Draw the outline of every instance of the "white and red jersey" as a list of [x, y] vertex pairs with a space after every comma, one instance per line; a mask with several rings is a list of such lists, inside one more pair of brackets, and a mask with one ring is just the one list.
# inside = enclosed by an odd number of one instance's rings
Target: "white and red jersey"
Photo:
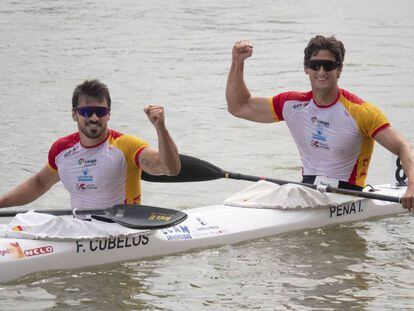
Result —
[[141, 171], [138, 158], [140, 153], [149, 144], [138, 138], [120, 133], [113, 130], [109, 130], [108, 138], [100, 144], [92, 147], [86, 147], [81, 144], [79, 133], [75, 133], [59, 139], [53, 144], [49, 152], [48, 162], [51, 169], [58, 172], [61, 181], [70, 194], [73, 209], [101, 209], [110, 207], [116, 204], [139, 204], [141, 200], [141, 190], [140, 181]]
[[347, 182], [359, 186], [364, 187], [373, 150], [374, 138], [377, 133], [390, 125], [384, 114], [377, 107], [340, 88], [339, 96], [336, 101], [328, 106], [319, 106], [313, 101], [312, 92], [285, 92], [270, 98], [269, 102], [275, 121], [285, 121], [292, 135], [300, 153], [303, 167], [303, 175], [312, 175], [323, 176]]

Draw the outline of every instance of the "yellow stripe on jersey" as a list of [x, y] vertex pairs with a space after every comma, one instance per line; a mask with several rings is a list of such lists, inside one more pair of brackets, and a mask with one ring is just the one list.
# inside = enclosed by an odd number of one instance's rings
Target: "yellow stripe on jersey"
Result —
[[49, 162], [48, 165], [48, 166], [51, 171], [55, 172], [59, 171], [58, 170], [51, 166]]
[[269, 97], [268, 103], [270, 106], [270, 110], [272, 113], [273, 119], [274, 117], [275, 122], [279, 122], [280, 121], [276, 114], [275, 109], [273, 103], [273, 97]]
[[124, 155], [127, 162], [127, 170], [125, 184], [125, 188], [126, 194], [125, 204], [141, 204], [141, 170], [135, 162], [135, 157], [138, 151], [149, 145], [143, 140], [129, 135], [123, 135], [118, 137], [110, 137], [109, 144], [113, 146], [122, 151]]
[[374, 136], [379, 129], [389, 124], [388, 120], [380, 109], [367, 102], [362, 102], [356, 103], [348, 99], [341, 93], [339, 100], [354, 120], [363, 138], [358, 158], [355, 177], [355, 184], [361, 186], [365, 186], [365, 181], [367, 177], [368, 169], [374, 146]]
[[364, 136], [373, 137], [373, 134], [381, 127], [389, 123], [387, 119], [381, 110], [371, 104], [367, 102], [361, 104], [357, 104], [352, 102], [341, 96], [340, 100], [343, 104], [347, 110], [356, 122], [360, 131]]

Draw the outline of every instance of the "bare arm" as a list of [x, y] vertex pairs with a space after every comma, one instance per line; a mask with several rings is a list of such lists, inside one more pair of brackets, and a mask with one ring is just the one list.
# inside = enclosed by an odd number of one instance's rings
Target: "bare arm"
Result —
[[145, 108], [145, 112], [156, 129], [158, 140], [158, 150], [150, 147], [145, 148], [140, 154], [139, 161], [141, 168], [146, 172], [153, 175], [170, 175], [168, 176], [176, 175], [180, 172], [181, 166], [178, 150], [165, 125], [164, 109], [160, 106], [154, 106], [150, 105]]
[[391, 152], [397, 155], [400, 159], [405, 173], [407, 177], [408, 185], [407, 190], [402, 199], [403, 207], [410, 209], [410, 210], [414, 208], [414, 154], [412, 148], [406, 139], [404, 138], [396, 131], [391, 127], [389, 127], [379, 132], [374, 138], [383, 146]]
[[271, 112], [268, 98], [262, 97], [252, 97], [244, 81], [244, 63], [245, 59], [251, 56], [253, 52], [253, 46], [247, 41], [239, 41], [233, 46], [232, 57], [232, 63], [227, 80], [226, 91], [226, 98], [228, 106], [228, 111], [233, 115], [237, 117], [252, 121], [264, 123], [269, 123], [274, 122], [273, 116]]
[[47, 163], [38, 173], [23, 182], [15, 188], [0, 197], [0, 207], [6, 207], [17, 206], [27, 204], [35, 200], [47, 191], [56, 183], [60, 180], [58, 173], [51, 170]]

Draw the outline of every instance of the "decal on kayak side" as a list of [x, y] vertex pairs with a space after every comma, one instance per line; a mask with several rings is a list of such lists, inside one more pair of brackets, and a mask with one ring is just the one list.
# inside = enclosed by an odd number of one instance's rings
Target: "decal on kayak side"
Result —
[[18, 242], [11, 242], [13, 243], [9, 243], [9, 245], [7, 249], [0, 249], [0, 256], [2, 257], [7, 256], [11, 256], [15, 258], [16, 259], [24, 258], [25, 256], [21, 247]]
[[18, 242], [13, 242], [9, 243], [9, 247], [6, 249], [0, 249], [0, 256], [2, 257], [7, 256], [11, 256], [15, 258], [16, 259], [20, 259], [28, 257], [36, 256], [41, 255], [52, 253], [54, 252], [54, 248], [50, 245], [42, 247], [35, 248], [29, 249], [22, 249], [22, 248]]
[[363, 208], [362, 204], [363, 200], [355, 202], [340, 205], [336, 206], [331, 206], [329, 210], [330, 215], [329, 218], [339, 217], [348, 215], [361, 213], [364, 211]]
[[160, 230], [167, 240], [173, 241], [176, 240], [190, 240], [194, 238], [197, 238], [209, 236], [215, 236], [223, 234], [229, 230], [224, 229], [217, 225], [213, 225], [206, 223], [208, 222], [201, 218], [196, 218], [196, 221], [189, 227], [185, 225], [178, 225], [173, 227], [162, 229]]
[[48, 254], [48, 253], [52, 253], [54, 250], [52, 246], [44, 246], [46, 247], [42, 247], [25, 250], [24, 251], [25, 256], [28, 257], [39, 255]]
[[179, 225], [171, 228], [161, 229], [161, 233], [168, 239], [166, 240], [189, 240], [193, 238], [188, 227], [184, 225]]
[[215, 224], [211, 225], [206, 220], [199, 217], [196, 219], [199, 224], [200, 225], [196, 225], [194, 231], [194, 237], [214, 236], [220, 235], [228, 232], [228, 230], [226, 229], [221, 228], [219, 225]]
[[76, 253], [95, 252], [125, 248], [143, 246], [148, 245], [149, 241], [149, 237], [145, 235], [138, 235], [140, 236], [128, 237], [120, 237], [116, 238], [104, 239], [85, 241], [76, 241]]

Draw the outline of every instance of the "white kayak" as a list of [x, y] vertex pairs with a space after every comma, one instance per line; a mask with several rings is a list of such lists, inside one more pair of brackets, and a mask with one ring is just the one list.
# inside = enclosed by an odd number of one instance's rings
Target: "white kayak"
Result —
[[[123, 261], [167, 255], [197, 249], [242, 242], [286, 232], [361, 220], [404, 212], [402, 204], [372, 199], [364, 199], [353, 202], [316, 208], [286, 209], [248, 208], [221, 204], [185, 210], [189, 217], [185, 221], [173, 227], [151, 231], [142, 231], [133, 236], [124, 236], [94, 239], [83, 239], [67, 241], [36, 239], [0, 238], [0, 283], [11, 281], [32, 273], [53, 270], [59, 270], [88, 267]], [[393, 187], [385, 185], [376, 186], [377, 194], [400, 196], [405, 192], [405, 187]]]

